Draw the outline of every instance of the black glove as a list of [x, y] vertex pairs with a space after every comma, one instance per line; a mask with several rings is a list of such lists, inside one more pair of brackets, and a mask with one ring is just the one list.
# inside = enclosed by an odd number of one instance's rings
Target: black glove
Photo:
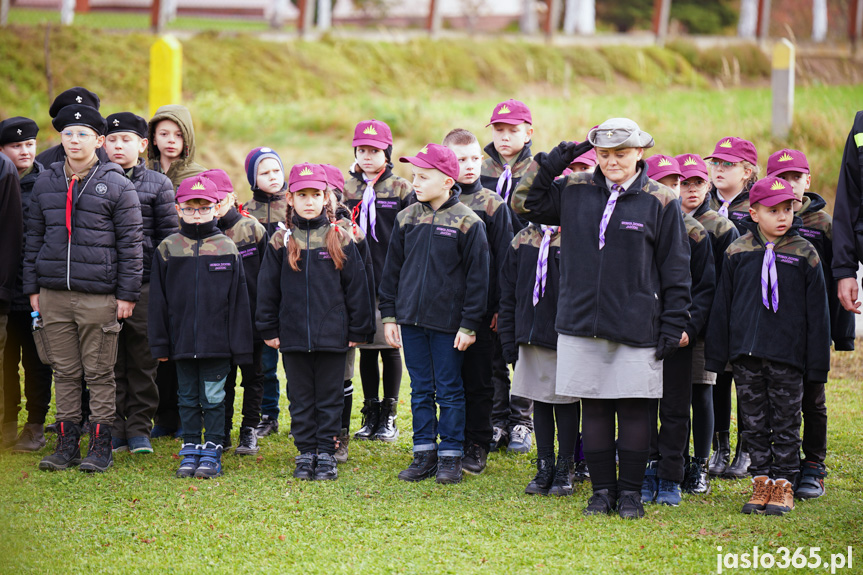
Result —
[[562, 141], [559, 145], [552, 149], [547, 155], [546, 160], [549, 170], [553, 171], [555, 175], [559, 175], [578, 157], [588, 151], [593, 147], [589, 141], [585, 141], [579, 144], [576, 144], [570, 141]]
[[518, 352], [518, 348], [512, 348], [508, 349], [506, 348], [502, 348], [502, 356], [506, 364], [514, 364], [517, 362], [519, 354]]
[[658, 360], [664, 360], [670, 358], [679, 349], [680, 341], [679, 337], [677, 339], [667, 336], [661, 336], [657, 345], [655, 353], [655, 358]]

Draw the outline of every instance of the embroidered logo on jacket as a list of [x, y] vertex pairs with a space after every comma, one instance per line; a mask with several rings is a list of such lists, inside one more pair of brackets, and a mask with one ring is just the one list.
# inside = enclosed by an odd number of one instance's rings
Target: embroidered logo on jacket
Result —
[[257, 254], [257, 246], [254, 245], [241, 249], [239, 253], [242, 258], [247, 258], [253, 255]]
[[800, 262], [800, 258], [798, 257], [780, 253], [776, 253], [776, 260], [777, 262], [795, 266], [798, 266]]
[[435, 226], [434, 235], [439, 236], [450, 238], [456, 238], [458, 233], [457, 229], [440, 226]]
[[619, 227], [620, 230], [627, 230], [640, 232], [644, 232], [644, 223], [631, 221], [622, 221]]
[[823, 234], [820, 230], [817, 230], [808, 228], [804, 228], [800, 227], [799, 230], [799, 234], [803, 237], [807, 238], [818, 239], [822, 238]]
[[107, 185], [105, 183], [99, 182], [101, 183], [96, 184], [95, 188], [94, 188], [96, 193], [100, 195], [104, 195], [107, 193], [108, 189]]
[[399, 205], [399, 201], [394, 199], [379, 199], [375, 201], [378, 208], [387, 209], [397, 209]]
[[225, 262], [213, 262], [209, 264], [209, 271], [214, 272], [223, 272], [232, 270], [232, 262], [229, 261]]

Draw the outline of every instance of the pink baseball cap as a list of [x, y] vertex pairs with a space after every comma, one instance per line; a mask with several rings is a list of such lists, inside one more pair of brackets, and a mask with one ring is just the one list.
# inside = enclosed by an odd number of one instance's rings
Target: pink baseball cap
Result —
[[790, 184], [783, 179], [774, 177], [765, 177], [754, 184], [749, 192], [749, 199], [750, 205], [760, 204], [770, 207], [787, 200], [796, 200], [796, 197]]
[[[590, 166], [595, 166], [597, 162], [596, 159], [596, 153], [593, 147], [586, 152], [575, 158], [570, 164], [581, 163]], [[579, 141], [573, 141], [573, 144], [579, 144]]]
[[457, 158], [454, 152], [447, 147], [433, 143], [429, 143], [419, 151], [416, 156], [403, 156], [399, 158], [400, 162], [408, 163], [423, 168], [436, 169], [455, 180], [458, 178], [460, 171]]
[[658, 154], [650, 157], [646, 160], [648, 168], [648, 177], [653, 180], [657, 181], [664, 177], [671, 175], [676, 175], [682, 178], [682, 173], [678, 162], [675, 157]]
[[210, 169], [198, 175], [208, 178], [215, 184], [217, 189], [218, 201], [222, 201], [229, 194], [234, 191], [232, 183], [227, 173], [220, 169]]
[[787, 148], [776, 152], [769, 157], [767, 167], [767, 177], [774, 176], [788, 172], [810, 173], [809, 164], [805, 154], [800, 151]]
[[369, 120], [358, 123], [355, 128], [352, 144], [353, 147], [368, 146], [383, 150], [392, 145], [393, 141], [391, 130], [388, 125], [384, 122], [376, 120]]
[[343, 192], [345, 184], [344, 176], [341, 170], [330, 164], [321, 164], [324, 170], [326, 175], [328, 185], [336, 189], [340, 192]]
[[712, 154], [706, 157], [706, 159], [717, 159], [732, 162], [747, 161], [754, 165], [757, 164], [757, 150], [752, 142], [736, 137], [727, 137], [720, 140], [716, 145]]
[[219, 201], [217, 188], [215, 183], [210, 179], [201, 175], [197, 175], [192, 177], [184, 179], [179, 186], [175, 198], [176, 202], [180, 203], [188, 201], [192, 199], [202, 199], [216, 203]]
[[531, 113], [527, 106], [522, 102], [514, 99], [509, 99], [497, 105], [494, 110], [489, 123], [486, 127], [496, 123], [504, 123], [514, 125], [525, 123], [532, 124], [532, 118]]
[[293, 193], [303, 189], [314, 189], [323, 191], [327, 189], [327, 176], [323, 166], [317, 164], [303, 163], [292, 166], [289, 176], [289, 191]]
[[693, 177], [699, 177], [705, 180], [709, 180], [709, 176], [706, 164], [699, 154], [683, 154], [675, 157], [679, 165], [683, 180], [687, 180]]

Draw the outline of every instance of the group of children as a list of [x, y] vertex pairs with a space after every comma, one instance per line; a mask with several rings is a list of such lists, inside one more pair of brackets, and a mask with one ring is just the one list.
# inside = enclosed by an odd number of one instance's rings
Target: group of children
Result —
[[[353, 135], [354, 162], [347, 176], [330, 164], [299, 163], [286, 170], [274, 149], [255, 147], [244, 162], [253, 199], [241, 206], [226, 172], [197, 165], [191, 115], [182, 105], [162, 106], [149, 122], [127, 111], [101, 117], [98, 96], [80, 87], [60, 94], [49, 110], [63, 144], [35, 156], [36, 122], [19, 116], [0, 123], [0, 149], [18, 169], [26, 237], [9, 316], [5, 354], [3, 443], [22, 453], [41, 450], [54, 376], [57, 448], [40, 462], [40, 469], [106, 471], [116, 451], [152, 452], [151, 438], [172, 433], [183, 439], [177, 477], [218, 477], [231, 437], [237, 371], [244, 387], [237, 454], [257, 454], [258, 439], [279, 431], [278, 359], [284, 363], [297, 479], [334, 480], [347, 457], [356, 348], [364, 393], [363, 422], [353, 439], [395, 442], [402, 356], [410, 377], [414, 459], [397, 477], [406, 481], [461, 482], [463, 473], [482, 474], [490, 451], [528, 452], [536, 435], [537, 473], [524, 490], [529, 494], [571, 495], [575, 482], [591, 478], [579, 428], [581, 399], [556, 379], [561, 270], [578, 273], [579, 253], [560, 249], [567, 227], [513, 203], [522, 194], [545, 194], [555, 183], [524, 175], [539, 164], [567, 194], [569, 183], [591, 183], [627, 160], [614, 144], [615, 122], [592, 129], [588, 142], [565, 142], [546, 155], [531, 156], [533, 121], [527, 105], [514, 99], [496, 105], [490, 120], [493, 141], [483, 151], [474, 133], [459, 128], [405, 158], [413, 173], [410, 182], [393, 174], [391, 128], [377, 119], [358, 122]], [[754, 491], [742, 511], [781, 514], [793, 508], [793, 495], [808, 499], [824, 494], [826, 427], [825, 393], [831, 336], [837, 350], [853, 349], [854, 320], [838, 306], [830, 272], [831, 222], [823, 199], [808, 191], [811, 175], [804, 153], [786, 148], [769, 156], [766, 179], [758, 179], [757, 151], [749, 141], [728, 136], [704, 160], [697, 154], [643, 156], [643, 141], [634, 167], [657, 197], [671, 192], [680, 211], [665, 223], [686, 238], [690, 286], [686, 325], [678, 341], [649, 335], [662, 369], [661, 393], [652, 396], [650, 445], [640, 501], [679, 505], [682, 492], [707, 494], [711, 476], [753, 476]], [[609, 227], [644, 233], [644, 224], [614, 214], [615, 195], [601, 217], [599, 250], [616, 238]], [[732, 378], [739, 405], [737, 454], [730, 464], [729, 434]], [[18, 435], [19, 360], [24, 366], [28, 421]], [[89, 432], [89, 452], [82, 459], [78, 440]], [[801, 413], [806, 426], [799, 457]], [[624, 265], [611, 256], [602, 266]]]

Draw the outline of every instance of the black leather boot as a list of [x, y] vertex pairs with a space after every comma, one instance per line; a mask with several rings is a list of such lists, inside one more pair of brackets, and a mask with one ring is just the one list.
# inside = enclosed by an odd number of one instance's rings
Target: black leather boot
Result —
[[374, 439], [386, 442], [394, 442], [398, 439], [399, 433], [396, 425], [397, 409], [397, 398], [385, 398], [381, 403], [379, 422], [378, 428], [374, 434]]
[[691, 461], [691, 474], [688, 493], [706, 495], [710, 493], [710, 482], [708, 470], [708, 462], [707, 458], [693, 458]]
[[742, 438], [738, 433], [735, 455], [733, 460], [724, 473], [724, 477], [733, 479], [744, 478], [749, 476], [748, 470], [751, 460], [743, 442]]
[[79, 465], [81, 459], [79, 443], [80, 439], [80, 430], [77, 424], [67, 421], [56, 422], [57, 441], [54, 453], [45, 457], [39, 462], [39, 470], [64, 470], [70, 467]]
[[716, 432], [714, 436], [714, 451], [709, 461], [708, 468], [710, 476], [723, 476], [728, 467], [730, 455], [729, 431]]
[[376, 398], [364, 400], [364, 405], [360, 412], [363, 414], [363, 422], [362, 426], [354, 435], [354, 439], [359, 440], [370, 440], [374, 439], [374, 435], [379, 425], [381, 406], [381, 401]]
[[547, 495], [554, 479], [555, 475], [555, 462], [554, 453], [543, 457], [538, 457], [535, 461], [537, 468], [537, 474], [530, 482], [525, 490], [525, 494], [534, 494]]

